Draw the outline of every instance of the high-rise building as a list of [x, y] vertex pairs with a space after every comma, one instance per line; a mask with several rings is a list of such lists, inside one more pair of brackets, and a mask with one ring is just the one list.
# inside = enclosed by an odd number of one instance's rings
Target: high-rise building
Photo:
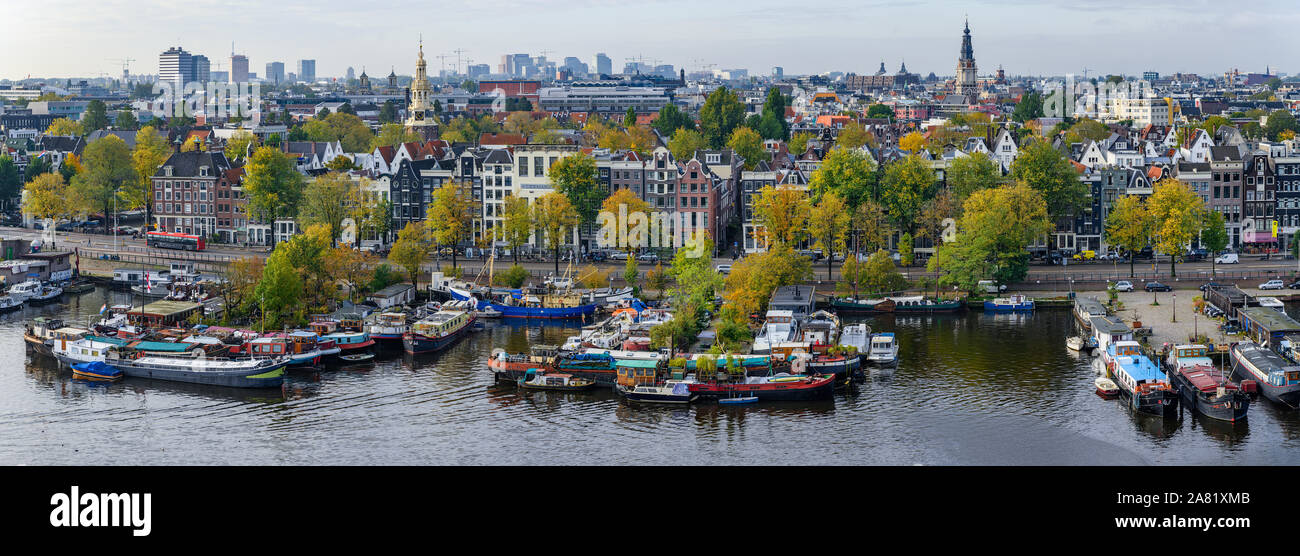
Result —
[[471, 79], [475, 79], [481, 76], [485, 76], [491, 74], [491, 67], [487, 64], [475, 64], [467, 66], [467, 76]]
[[206, 56], [196, 54], [191, 57], [192, 65], [192, 80], [205, 83], [211, 80], [210, 73], [210, 61]]
[[230, 70], [231, 82], [238, 83], [249, 82], [249, 62], [246, 56], [232, 53]]
[[193, 68], [192, 55], [179, 47], [173, 47], [161, 53], [159, 61], [159, 80], [166, 82], [178, 82], [182, 83], [193, 81]]
[[298, 80], [307, 83], [313, 83], [316, 79], [316, 61], [314, 60], [303, 59], [298, 61], [297, 66], [297, 72]]
[[969, 99], [973, 99], [978, 93], [977, 79], [976, 75], [977, 69], [973, 51], [968, 20], [965, 26], [960, 54], [957, 67], [956, 82], [956, 93], [965, 96]]
[[595, 73], [608, 75], [612, 73], [612, 61], [604, 52], [594, 54], [591, 70]]
[[355, 71], [353, 67], [349, 66], [346, 71], [345, 78], [346, 80], [350, 81], [356, 78]]
[[275, 84], [279, 84], [285, 80], [284, 65], [282, 62], [271, 62], [266, 64], [266, 68], [265, 79]]
[[781, 80], [784, 76], [784, 72], [783, 67], [779, 66], [774, 66], [772, 74], [774, 79]]

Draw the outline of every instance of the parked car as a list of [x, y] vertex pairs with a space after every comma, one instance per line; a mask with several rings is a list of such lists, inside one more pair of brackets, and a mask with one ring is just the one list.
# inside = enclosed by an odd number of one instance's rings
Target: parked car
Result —
[[1279, 279], [1274, 279], [1266, 282], [1260, 285], [1259, 290], [1276, 289], [1283, 289], [1284, 285], [1283, 281]]
[[716, 265], [716, 271], [721, 274], [725, 275], [730, 273], [732, 269], [732, 265], [728, 264]]
[[1217, 288], [1222, 287], [1229, 286], [1229, 284], [1217, 283], [1219, 282], [1211, 281], [1206, 283], [1199, 286], [1199, 289], [1204, 292], [1211, 288]]
[[609, 254], [609, 259], [617, 261], [626, 261], [628, 258], [628, 252], [620, 250], [616, 250]]
[[647, 262], [657, 262], [659, 259], [658, 255], [652, 252], [640, 253], [637, 257], [636, 257], [638, 261]]
[[1117, 291], [1122, 292], [1131, 292], [1134, 288], [1133, 284], [1130, 281], [1125, 280], [1116, 282], [1115, 286]]
[[1148, 292], [1152, 292], [1156, 291], [1167, 292], [1172, 291], [1172, 287], [1158, 282], [1153, 281], [1145, 284], [1144, 289]]
[[1061, 253], [1057, 252], [1049, 253], [1045, 260], [1045, 264], [1050, 265], [1061, 265], [1064, 259]]
[[1287, 288], [1292, 289], [1300, 289], [1300, 279], [1298, 279], [1294, 281], [1287, 285]]
[[1201, 261], [1205, 260], [1208, 255], [1208, 251], [1204, 249], [1192, 249], [1185, 257], [1185, 261], [1192, 262]]
[[977, 289], [986, 293], [998, 293], [1007, 291], [1007, 286], [997, 284], [992, 280], [982, 280], [977, 283]]
[[1136, 259], [1140, 260], [1151, 259], [1155, 257], [1154, 252], [1151, 247], [1145, 247], [1136, 254]]
[[1237, 254], [1233, 253], [1227, 253], [1222, 255], [1221, 255], [1214, 260], [1215, 264], [1235, 264], [1239, 263], [1239, 259]]

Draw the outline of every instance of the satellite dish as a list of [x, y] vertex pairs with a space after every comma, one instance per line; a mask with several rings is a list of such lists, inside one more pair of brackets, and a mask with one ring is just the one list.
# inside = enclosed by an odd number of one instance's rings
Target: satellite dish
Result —
[[355, 220], [351, 218], [345, 218], [342, 223], [340, 242], [346, 244], [353, 244], [356, 242], [357, 228]]

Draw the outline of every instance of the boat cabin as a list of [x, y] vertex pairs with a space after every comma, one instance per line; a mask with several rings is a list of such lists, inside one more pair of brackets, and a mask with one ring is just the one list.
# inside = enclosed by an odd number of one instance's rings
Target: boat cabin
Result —
[[881, 333], [871, 336], [870, 348], [872, 352], [893, 350], [895, 343], [895, 337], [893, 333]]
[[309, 323], [310, 330], [320, 336], [333, 333], [339, 329], [339, 323], [334, 321], [317, 321]]
[[647, 385], [652, 386], [658, 382], [658, 374], [659, 362], [646, 360], [623, 360], [617, 362], [617, 384], [628, 387], [633, 387], [641, 385]]
[[1093, 335], [1097, 342], [1098, 349], [1104, 351], [1112, 344], [1123, 341], [1132, 341], [1134, 337], [1133, 330], [1117, 316], [1092, 317], [1091, 324]]
[[1300, 333], [1300, 323], [1285, 314], [1271, 308], [1263, 307], [1247, 307], [1238, 308], [1237, 315], [1241, 319], [1247, 336], [1262, 346], [1276, 351], [1282, 349], [1282, 342], [1286, 335]]

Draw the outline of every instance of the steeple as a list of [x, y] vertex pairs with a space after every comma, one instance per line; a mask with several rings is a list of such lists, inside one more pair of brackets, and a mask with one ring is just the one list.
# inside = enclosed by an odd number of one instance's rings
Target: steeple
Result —
[[905, 75], [909, 73], [908, 72], [906, 68], [905, 60], [903, 60], [899, 71], [898, 73], [901, 75]]
[[884, 62], [882, 58], [880, 65], [877, 75], [885, 75], [887, 72]]

